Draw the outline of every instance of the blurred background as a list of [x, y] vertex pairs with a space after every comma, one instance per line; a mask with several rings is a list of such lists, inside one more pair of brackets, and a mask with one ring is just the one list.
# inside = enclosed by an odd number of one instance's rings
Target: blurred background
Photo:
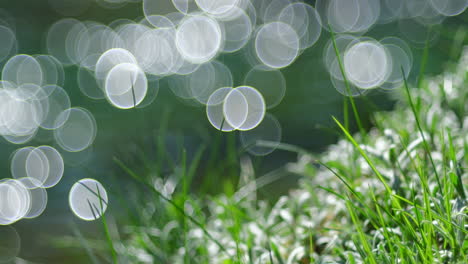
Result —
[[[83, 222], [74, 217], [68, 206], [68, 193], [73, 183], [80, 179], [89, 177], [97, 179], [106, 187], [111, 201], [116, 201], [121, 194], [131, 190], [131, 179], [114, 165], [113, 158], [117, 157], [136, 170], [152, 170], [142, 165], [142, 159], [149, 163], [156, 162], [161, 154], [156, 147], [158, 141], [166, 144], [167, 154], [176, 164], [182, 159], [182, 149], [186, 150], [187, 159], [191, 160], [201, 145], [206, 147], [200, 166], [196, 172], [192, 191], [201, 196], [223, 192], [232, 192], [239, 179], [237, 162], [238, 156], [233, 157], [230, 150], [240, 147], [235, 133], [222, 134], [211, 126], [207, 119], [204, 107], [176, 98], [163, 79], [159, 81], [159, 92], [154, 102], [146, 108], [126, 110], [117, 109], [104, 100], [93, 100], [83, 95], [77, 85], [77, 66], [65, 67], [65, 89], [69, 94], [72, 106], [81, 106], [91, 111], [97, 122], [98, 132], [92, 148], [77, 154], [63, 153], [66, 164], [64, 177], [58, 186], [48, 191], [49, 199], [48, 206], [43, 215], [37, 219], [20, 221], [14, 225], [22, 240], [20, 257], [39, 263], [84, 263], [85, 249], [61, 251], [54, 248], [52, 238], [75, 234], [77, 227], [86, 236], [95, 236], [100, 227], [98, 223]], [[287, 84], [286, 94], [280, 105], [268, 111], [276, 116], [282, 127], [282, 142], [300, 147], [318, 154], [340, 137], [335, 129], [331, 116], [343, 119], [343, 96], [335, 90], [323, 62], [323, 51], [330, 38], [329, 32], [323, 30], [319, 41], [312, 47], [308, 49], [290, 66], [282, 70]], [[22, 0], [12, 1], [0, 0], [0, 19], [12, 20], [15, 27], [19, 54], [47, 54], [45, 42], [48, 30], [52, 24], [66, 17], [72, 17], [82, 21], [88, 20], [108, 24], [122, 18], [138, 21], [144, 18], [141, 1], [108, 7], [93, 0]], [[468, 21], [468, 14], [465, 12], [459, 16], [447, 18], [429, 34], [435, 35], [429, 46], [429, 56], [424, 71], [428, 76], [440, 73], [448, 62], [458, 58], [462, 44], [468, 42], [466, 35], [457, 46], [453, 42], [459, 32], [465, 32]], [[389, 36], [400, 37], [410, 45], [414, 59], [409, 82], [416, 85], [424, 49], [424, 41], [416, 43], [401, 32], [400, 21], [383, 25], [376, 25], [364, 35], [379, 39]], [[363, 98], [356, 98], [357, 105], [366, 130], [372, 126], [368, 115], [374, 111], [391, 111], [397, 93], [373, 90]], [[262, 175], [296, 159], [298, 155], [285, 151], [278, 150], [264, 157], [252, 157], [257, 175]], [[217, 60], [227, 65], [233, 74], [234, 86], [242, 85], [244, 77], [251, 68], [240, 51], [232, 54], [221, 54]], [[290, 175], [262, 191], [264, 198], [274, 200], [295, 186], [296, 176]], [[9, 165], [11, 155], [18, 146], [0, 139], [0, 178], [10, 178]], [[118, 202], [111, 202], [108, 214], [111, 223], [120, 224], [126, 221], [126, 216]], [[26, 144], [33, 146], [51, 143], [51, 135], [45, 135]], [[153, 172], [158, 177], [168, 177], [168, 164], [160, 164], [159, 169]], [[352, 131], [356, 131], [355, 122], [350, 122]], [[313, 5], [316, 1], [305, 1]], [[373, 102], [374, 107], [370, 107], [369, 101]]]

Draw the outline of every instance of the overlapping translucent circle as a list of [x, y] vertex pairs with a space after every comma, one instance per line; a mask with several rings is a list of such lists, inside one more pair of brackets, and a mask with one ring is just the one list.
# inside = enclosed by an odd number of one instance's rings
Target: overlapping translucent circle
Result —
[[333, 0], [330, 1], [326, 0], [318, 0], [316, 4], [317, 9], [324, 22], [325, 28], [329, 30], [328, 25], [335, 33], [356, 32], [364, 32], [369, 30], [378, 20], [380, 13], [380, 1], [364, 0], [351, 0], [347, 1]]
[[[16, 179], [28, 179], [29, 183], [35, 187], [46, 188], [50, 188], [56, 185], [62, 179], [64, 172], [64, 164], [62, 156], [55, 148], [43, 145], [36, 148], [32, 147], [26, 147], [16, 150], [12, 156], [10, 164], [11, 175]], [[28, 188], [32, 188], [32, 186], [27, 186]]]
[[86, 149], [93, 143], [96, 136], [97, 130], [96, 122], [92, 114], [87, 109], [76, 107], [75, 108], [71, 108], [64, 111], [57, 117], [56, 123], [62, 123], [64, 124], [55, 130], [54, 131], [54, 136], [56, 141], [62, 149], [71, 152], [78, 152]]
[[192, 99], [193, 99], [192, 91], [191, 90], [190, 83], [191, 75], [173, 75], [163, 79], [173, 94], [179, 98], [187, 100]]
[[107, 209], [108, 203], [108, 198], [107, 193], [105, 189], [100, 182], [93, 179], [82, 179], [75, 183], [72, 187], [69, 194], [69, 204], [72, 211], [77, 217], [83, 220], [88, 221], [92, 221], [100, 218], [104, 214]]
[[231, 72], [229, 68], [223, 64], [217, 61], [212, 61], [214, 62], [209, 62], [202, 65], [190, 75], [190, 79], [189, 84], [192, 97], [201, 103], [206, 105], [209, 98], [212, 93], [217, 89], [221, 87], [233, 87], [233, 78]]
[[226, 122], [233, 128], [238, 129], [246, 122], [248, 115], [249, 111], [249, 107], [247, 99], [242, 92], [238, 89], [232, 89], [226, 96], [224, 100], [223, 107], [223, 114]]
[[465, 11], [468, 7], [468, 1], [466, 0], [431, 0], [428, 2], [430, 2], [433, 8], [437, 10], [439, 13], [444, 15], [445, 16], [455, 16], [460, 14]]
[[30, 141], [35, 138], [37, 134], [40, 130], [36, 130], [31, 133], [31, 134], [19, 136], [20, 135], [3, 135], [3, 137], [6, 141], [11, 143], [14, 144], [21, 145], [19, 144], [24, 144]]
[[175, 5], [173, 4], [171, 0], [153, 1], [155, 0], [142, 0], [143, 8], [143, 12], [145, 16], [146, 17], [154, 15], [165, 15], [174, 12], [178, 12]]
[[26, 147], [18, 149], [12, 154], [12, 156], [10, 164], [10, 168], [13, 178], [19, 179], [21, 178], [28, 177], [26, 170], [26, 160], [34, 148], [32, 147]]
[[224, 101], [226, 97], [232, 89], [231, 87], [223, 87], [216, 90], [209, 98], [207, 102], [206, 111], [207, 117], [212, 126], [221, 131], [225, 132], [229, 132], [235, 130], [232, 126], [228, 124], [225, 120], [223, 108], [224, 108]]
[[87, 148], [81, 151], [77, 152], [71, 152], [65, 151], [61, 153], [65, 164], [69, 167], [81, 167], [89, 163], [94, 156], [94, 150], [93, 145], [92, 145]]
[[12, 179], [5, 179], [0, 182], [0, 225], [8, 225], [16, 222], [26, 216], [30, 209], [31, 205], [31, 197], [29, 191], [20, 181]]
[[183, 65], [183, 60], [175, 46], [175, 37], [176, 31], [170, 27], [165, 29], [154, 29], [146, 31], [137, 41], [135, 45], [136, 52], [135, 55], [139, 64], [145, 72], [153, 75], [160, 76], [168, 75], [176, 72]]
[[138, 106], [144, 99], [147, 93], [148, 87], [148, 81], [144, 73], [137, 65], [130, 63], [121, 63], [112, 68], [106, 77], [105, 88], [107, 99], [115, 106], [122, 109], [127, 109]]
[[246, 75], [243, 83], [248, 86], [255, 87], [263, 96], [265, 100], [266, 108], [270, 109], [280, 104], [285, 95], [286, 91], [286, 80], [284, 76], [281, 71], [272, 69], [261, 65], [253, 67]]
[[223, 40], [222, 32], [218, 22], [212, 18], [202, 15], [193, 15], [185, 18], [178, 27], [176, 35], [176, 45], [178, 50], [183, 57], [185, 59], [190, 62], [200, 64], [208, 61], [215, 57], [221, 49]]
[[241, 0], [195, 0], [195, 1], [199, 8], [205, 12], [209, 13], [213, 15], [218, 15], [229, 12], [231, 10], [236, 7], [238, 3]]
[[50, 171], [49, 162], [47, 157], [42, 150], [37, 148], [33, 148], [26, 158], [25, 165], [26, 174], [28, 178], [36, 179], [35, 180], [42, 185], [42, 183], [46, 180], [48, 176]]
[[47, 192], [44, 188], [38, 187], [40, 183], [32, 178], [22, 178], [18, 180], [29, 190], [29, 192], [31, 199], [31, 204], [27, 214], [22, 218], [28, 219], [32, 219], [40, 216], [45, 210], [47, 206], [48, 199]]
[[264, 156], [269, 154], [273, 152], [279, 145], [281, 141], [282, 135], [282, 130], [281, 126], [276, 117], [268, 113], [267, 113], [262, 121], [258, 126], [251, 130], [245, 131], [241, 131], [240, 136], [240, 140], [243, 147], [246, 151], [253, 155], [258, 156]]
[[81, 22], [75, 19], [70, 18], [66, 18], [58, 21], [51, 26], [48, 31], [46, 42], [48, 53], [58, 59], [61, 63], [65, 65], [69, 65], [73, 64], [73, 62], [68, 55], [67, 50], [67, 37], [69, 33], [72, 29], [78, 25], [82, 26]]
[[40, 182], [33, 178], [25, 177], [18, 179], [4, 179], [0, 180], [0, 225], [10, 225], [24, 218], [29, 219], [35, 218], [41, 215], [46, 208], [48, 199], [46, 190], [40, 187]]
[[47, 160], [48, 164], [48, 174], [44, 181], [41, 183], [41, 187], [45, 188], [49, 188], [53, 187], [59, 183], [62, 178], [64, 174], [64, 163], [63, 159], [61, 155], [55, 148], [48, 146], [40, 146], [35, 149], [40, 151], [44, 155]]
[[404, 50], [398, 46], [394, 44], [386, 44], [384, 46], [392, 60], [392, 68], [390, 69], [390, 73], [386, 81], [381, 87], [385, 89], [389, 89], [394, 86], [395, 84], [399, 85], [403, 82], [404, 78], [407, 78], [410, 72], [411, 68], [411, 62]]
[[48, 85], [43, 87], [43, 89], [47, 95], [48, 105], [48, 109], [47, 114], [41, 123], [41, 127], [45, 129], [49, 129], [51, 130], [56, 129], [63, 125], [67, 118], [62, 118], [61, 120], [57, 121], [58, 116], [65, 110], [70, 108], [71, 104], [70, 99], [67, 93], [62, 87], [54, 85]]
[[9, 59], [3, 68], [2, 73], [2, 80], [8, 81], [17, 85], [30, 84], [35, 84], [41, 86], [43, 83], [43, 73], [42, 68], [40, 64], [34, 57], [27, 55], [16, 55]]
[[375, 41], [363, 41], [355, 44], [348, 48], [345, 53], [343, 63], [346, 76], [353, 84], [362, 89], [369, 89], [377, 87], [384, 83], [387, 79], [391, 72], [392, 66], [392, 60], [384, 46]]
[[301, 2], [293, 2], [282, 9], [278, 16], [278, 20], [291, 26], [296, 32], [299, 38], [300, 45], [300, 49], [303, 50], [312, 46], [317, 42], [321, 34], [322, 26], [321, 18], [319, 14], [313, 7], [308, 4]]
[[73, 64], [80, 64], [82, 60], [87, 57], [90, 46], [90, 36], [91, 31], [87, 30], [90, 25], [91, 27], [91, 23], [83, 23], [76, 21], [70, 21], [70, 25], [67, 27], [65, 27], [65, 32], [61, 33], [65, 39], [65, 50], [61, 51], [66, 58]]
[[54, 85], [63, 86], [65, 78], [64, 70], [62, 65], [57, 59], [50, 55], [46, 55], [38, 55], [34, 56], [38, 63], [40, 64], [43, 76], [42, 85]]
[[249, 86], [241, 86], [236, 88], [224, 87], [217, 90], [208, 98], [206, 109], [208, 120], [216, 129], [226, 132], [237, 130], [245, 131], [253, 129], [262, 121], [265, 114], [266, 108], [264, 99], [261, 93], [254, 88]]
[[440, 34], [437, 30], [432, 30], [430, 26], [425, 25], [414, 19], [400, 19], [398, 22], [398, 28], [401, 33], [407, 40], [411, 41], [414, 46], [422, 48], [426, 45], [431, 45], [438, 39]]
[[[332, 40], [329, 40], [326, 45], [323, 54], [323, 61], [327, 69], [331, 76], [336, 79], [343, 80], [343, 78], [339, 64], [338, 58], [343, 62], [345, 52], [347, 48], [350, 44], [358, 41], [358, 38], [352, 35], [346, 34], [341, 34], [336, 36], [335, 41], [335, 46]], [[334, 49], [336, 44], [336, 50]], [[336, 51], [338, 51], [338, 56]]]
[[193, 12], [198, 9], [198, 5], [197, 7], [195, 0], [172, 0], [172, 2], [175, 8], [180, 12], [184, 14], [189, 14], [187, 13]]
[[265, 115], [266, 108], [265, 101], [262, 94], [254, 88], [249, 86], [242, 86], [235, 88], [243, 94], [247, 101], [248, 107], [248, 113], [245, 122], [237, 129], [243, 131], [250, 130], [258, 126], [263, 119]]
[[97, 62], [94, 70], [96, 79], [102, 80], [106, 79], [110, 71], [117, 65], [126, 63], [129, 64], [137, 64], [136, 58], [128, 51], [124, 49], [120, 48], [114, 48], [108, 50], [102, 54]]
[[252, 23], [256, 22], [251, 20], [253, 19], [247, 14], [247, 12], [240, 8], [234, 7], [238, 15], [225, 19], [221, 21], [224, 38], [224, 44], [222, 47], [223, 52], [229, 52], [227, 53], [235, 52], [239, 50], [245, 46], [250, 39], [255, 25]]
[[40, 86], [33, 84], [24, 84], [15, 88], [8, 88], [0, 89], [0, 98], [2, 102], [0, 106], [0, 133], [4, 136], [11, 136], [22, 137], [29, 136], [36, 133], [39, 127], [47, 116], [49, 108], [49, 103], [47, 94]]
[[300, 43], [299, 37], [292, 27], [285, 23], [281, 22], [274, 22], [263, 25], [258, 31], [255, 40], [255, 48], [257, 56], [262, 63], [271, 68], [283, 68], [289, 66], [297, 57], [299, 55]]
[[83, 60], [81, 65], [78, 69], [77, 74], [77, 81], [80, 91], [86, 96], [92, 99], [104, 99], [105, 97], [104, 90], [102, 86], [102, 80], [97, 80], [93, 71], [91, 70], [95, 68], [95, 63], [93, 66], [93, 63], [97, 62], [98, 54], [94, 54], [89, 56]]
[[265, 10], [260, 14], [263, 21], [263, 23], [269, 23], [274, 22], [279, 20], [280, 13], [289, 5], [294, 1], [288, 0], [273, 0], [271, 1], [263, 1], [265, 2], [264, 6]]
[[147, 92], [144, 98], [136, 107], [139, 108], [144, 108], [150, 106], [156, 99], [159, 93], [160, 88], [160, 84], [158, 79], [153, 79], [155, 80], [148, 80], [147, 91]]

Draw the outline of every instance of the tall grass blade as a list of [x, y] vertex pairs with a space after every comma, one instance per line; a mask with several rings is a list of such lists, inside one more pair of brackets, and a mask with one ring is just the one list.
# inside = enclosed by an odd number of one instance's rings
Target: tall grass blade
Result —
[[412, 98], [408, 85], [407, 81], [403, 67], [401, 67], [402, 76], [403, 76], [405, 90], [408, 98], [409, 103], [415, 119], [417, 127], [421, 136], [423, 141], [423, 145], [428, 156], [434, 172], [439, 190], [441, 192], [443, 191], [438, 172], [431, 154], [430, 148], [428, 143], [426, 139], [420, 123], [419, 117], [414, 104]]
[[[343, 77], [348, 96], [353, 112], [357, 125], [362, 137], [364, 138], [365, 132], [360, 119], [359, 115], [353, 96], [351, 96], [351, 92], [350, 85], [345, 72], [343, 63], [341, 59], [340, 52], [338, 48], [336, 43], [335, 34], [330, 25], [328, 26], [330, 31], [334, 50], [338, 61], [340, 70]], [[345, 126], [348, 131], [349, 129], [347, 108], [347, 104], [344, 104]]]

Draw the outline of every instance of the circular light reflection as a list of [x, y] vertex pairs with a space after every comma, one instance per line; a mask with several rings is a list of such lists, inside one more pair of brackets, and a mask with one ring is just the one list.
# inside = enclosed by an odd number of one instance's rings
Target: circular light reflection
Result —
[[[96, 121], [91, 113], [87, 110], [83, 108], [71, 108], [62, 112], [58, 117], [56, 123], [62, 123], [64, 124], [55, 130], [54, 131], [54, 136], [60, 147], [69, 152], [76, 152], [84, 150], [92, 144], [95, 138], [97, 131]], [[67, 120], [64, 123], [63, 120]]]
[[251, 130], [247, 131], [240, 131], [240, 140], [242, 145], [246, 151], [253, 155], [258, 156], [264, 156], [269, 154], [273, 152], [279, 145], [281, 141], [282, 134], [282, 130], [280, 124], [276, 118], [272, 114], [267, 113], [264, 119], [258, 126]]
[[283, 68], [289, 66], [295, 60], [299, 53], [299, 37], [291, 26], [282, 22], [272, 22], [272, 23], [264, 25], [258, 30], [255, 40], [255, 47], [256, 53], [261, 62], [267, 66], [273, 68]]
[[108, 198], [107, 193], [102, 184], [97, 181], [93, 179], [82, 179], [74, 184], [71, 189], [69, 195], [69, 204], [72, 211], [77, 217], [83, 220], [88, 221], [92, 221], [100, 218], [105, 212], [107, 208], [108, 204]]

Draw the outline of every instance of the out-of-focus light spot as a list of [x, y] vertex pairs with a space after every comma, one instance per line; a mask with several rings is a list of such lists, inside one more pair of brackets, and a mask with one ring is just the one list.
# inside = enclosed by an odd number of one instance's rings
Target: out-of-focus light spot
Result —
[[69, 204], [72, 211], [77, 217], [83, 220], [88, 221], [92, 221], [100, 218], [105, 212], [108, 206], [108, 198], [107, 193], [102, 184], [97, 181], [93, 179], [82, 179], [74, 184], [71, 189], [69, 195]]

